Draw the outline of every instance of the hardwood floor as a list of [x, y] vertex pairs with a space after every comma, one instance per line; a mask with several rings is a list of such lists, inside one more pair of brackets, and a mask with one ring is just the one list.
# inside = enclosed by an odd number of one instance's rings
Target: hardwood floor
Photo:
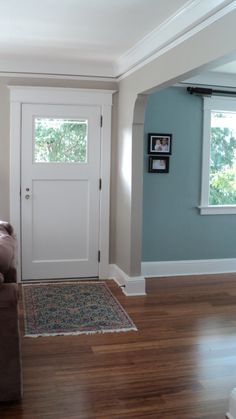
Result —
[[24, 390], [24, 398], [22, 403], [8, 404], [0, 404], [0, 419], [23, 419], [93, 419], [130, 418], [209, 419], [223, 419], [227, 410], [230, 391], [236, 386], [236, 274], [151, 279], [147, 280], [147, 297], [125, 297], [115, 283], [108, 281], [109, 286], [138, 327], [138, 332], [115, 333], [90, 335], [31, 338], [22, 338]]

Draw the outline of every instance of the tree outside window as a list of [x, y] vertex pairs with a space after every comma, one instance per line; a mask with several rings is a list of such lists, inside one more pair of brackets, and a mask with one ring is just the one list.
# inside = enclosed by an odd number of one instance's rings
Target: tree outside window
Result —
[[236, 113], [224, 112], [211, 112], [211, 140], [210, 166], [209, 187], [210, 185], [209, 194], [209, 205], [236, 205]]
[[36, 164], [37, 163], [55, 162], [60, 163], [72, 162], [70, 163], [78, 162], [82, 163], [87, 161], [87, 135], [88, 127], [87, 120], [77, 120], [45, 118], [35, 118], [35, 133], [34, 131], [35, 142], [34, 155]]

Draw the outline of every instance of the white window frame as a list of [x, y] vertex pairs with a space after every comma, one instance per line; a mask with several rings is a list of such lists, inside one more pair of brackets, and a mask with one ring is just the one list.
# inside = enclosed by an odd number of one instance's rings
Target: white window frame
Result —
[[202, 161], [202, 170], [201, 193], [201, 203], [199, 207], [201, 215], [208, 215], [231, 214], [236, 214], [236, 205], [209, 205], [209, 190], [210, 168], [210, 144], [211, 122], [211, 111], [227, 111], [236, 112], [236, 98], [230, 97], [214, 96], [212, 97], [204, 97], [203, 114], [203, 138]]

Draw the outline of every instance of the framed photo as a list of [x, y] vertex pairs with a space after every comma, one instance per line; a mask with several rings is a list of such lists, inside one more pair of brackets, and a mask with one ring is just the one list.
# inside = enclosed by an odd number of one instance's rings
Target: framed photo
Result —
[[155, 134], [152, 133], [148, 134], [148, 154], [154, 154], [158, 155], [160, 154], [171, 155], [172, 139], [172, 134]]
[[150, 156], [149, 157], [149, 170], [147, 170], [151, 173], [168, 173], [169, 171], [169, 157], [163, 156], [158, 156], [160, 157], [154, 156], [156, 157]]

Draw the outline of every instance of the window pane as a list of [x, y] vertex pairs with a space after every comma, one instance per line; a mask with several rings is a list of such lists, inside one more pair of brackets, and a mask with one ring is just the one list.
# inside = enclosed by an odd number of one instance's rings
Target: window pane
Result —
[[88, 121], [86, 120], [65, 119], [43, 118], [35, 118], [34, 125], [34, 135], [35, 139], [34, 154], [34, 159], [35, 163], [54, 162], [60, 163], [65, 162], [76, 162], [85, 163], [87, 160], [87, 141]]
[[209, 205], [232, 205], [236, 204], [236, 112], [215, 112], [211, 112], [211, 142], [210, 175], [210, 186]]

